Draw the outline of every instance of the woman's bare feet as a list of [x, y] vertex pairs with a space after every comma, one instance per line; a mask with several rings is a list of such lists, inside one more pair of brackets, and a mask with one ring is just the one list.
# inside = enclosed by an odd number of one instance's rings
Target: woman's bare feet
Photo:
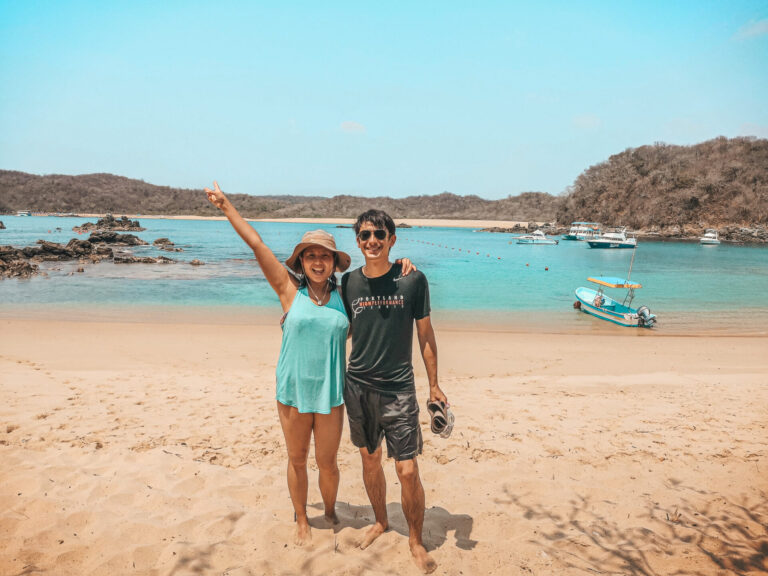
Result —
[[294, 542], [296, 546], [304, 546], [311, 543], [311, 529], [305, 518], [304, 522], [297, 522], [297, 524]]
[[426, 574], [434, 572], [437, 568], [437, 564], [431, 556], [427, 552], [423, 545], [419, 544], [411, 544], [410, 547], [411, 552], [414, 563]]
[[377, 521], [374, 525], [369, 528], [359, 546], [361, 549], [365, 549], [382, 534], [386, 531], [387, 527]]

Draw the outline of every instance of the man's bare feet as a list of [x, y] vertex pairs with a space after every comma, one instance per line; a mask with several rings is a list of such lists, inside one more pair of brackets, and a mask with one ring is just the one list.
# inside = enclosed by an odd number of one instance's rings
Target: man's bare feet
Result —
[[339, 524], [339, 520], [335, 512], [332, 512], [330, 515], [326, 512], [324, 515], [324, 519], [328, 524], [335, 525]]
[[297, 524], [294, 542], [296, 546], [304, 546], [311, 543], [311, 530], [309, 524], [305, 522]]
[[437, 564], [431, 556], [427, 552], [423, 545], [419, 544], [411, 544], [410, 547], [411, 552], [414, 563], [426, 574], [434, 572], [437, 568]]
[[382, 534], [387, 530], [387, 526], [377, 522], [369, 528], [360, 544], [360, 549], [365, 549]]

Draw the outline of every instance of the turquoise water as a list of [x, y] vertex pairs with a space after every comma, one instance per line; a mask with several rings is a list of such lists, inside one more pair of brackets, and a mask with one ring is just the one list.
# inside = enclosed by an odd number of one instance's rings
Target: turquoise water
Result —
[[[535, 323], [538, 319], [570, 325], [590, 325], [596, 321], [572, 310], [573, 290], [594, 275], [627, 276], [632, 250], [592, 250], [585, 243], [563, 241], [557, 246], [517, 245], [510, 234], [482, 233], [468, 228], [420, 228], [400, 229], [393, 255], [410, 257], [429, 278], [434, 312], [501, 323], [523, 319]], [[185, 252], [168, 254], [150, 246], [130, 248], [135, 255], [165, 255], [180, 262], [172, 265], [114, 264], [107, 262], [85, 265], [85, 273], [72, 273], [80, 264], [73, 262], [44, 264], [47, 275], [25, 280], [0, 280], [0, 307], [6, 311], [16, 308], [55, 305], [131, 308], [145, 306], [279, 308], [279, 303], [245, 245], [225, 221], [145, 219], [139, 219], [147, 230], [135, 234], [149, 242], [167, 236]], [[701, 246], [696, 243], [640, 242], [636, 255], [631, 278], [643, 284], [634, 304], [647, 304], [660, 318], [660, 326], [725, 326], [760, 332], [768, 319], [768, 246]], [[0, 231], [0, 245], [31, 246], [38, 238], [64, 243], [73, 237], [88, 238], [71, 230], [89, 219], [77, 218], [2, 216], [7, 229]], [[279, 258], [286, 258], [304, 231], [320, 227], [334, 234], [340, 248], [351, 254], [353, 267], [362, 265], [362, 257], [356, 246], [352, 230], [331, 225], [287, 223], [257, 223], [256, 227]], [[198, 267], [187, 264], [191, 259], [203, 260], [207, 265]]]

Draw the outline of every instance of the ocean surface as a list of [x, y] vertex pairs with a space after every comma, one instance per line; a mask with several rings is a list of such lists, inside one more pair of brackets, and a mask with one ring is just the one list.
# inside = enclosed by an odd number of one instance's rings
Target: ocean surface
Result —
[[[78, 261], [43, 263], [45, 274], [28, 280], [8, 279], [0, 281], [0, 315], [41, 314], [50, 317], [63, 310], [85, 315], [119, 311], [126, 314], [136, 312], [203, 309], [236, 318], [249, 312], [279, 315], [279, 303], [248, 249], [226, 221], [138, 218], [146, 230], [135, 234], [151, 245], [128, 249], [137, 256], [163, 255], [178, 261], [174, 264], [85, 264], [85, 273], [77, 273]], [[627, 277], [633, 250], [596, 250], [581, 242], [561, 241], [558, 246], [516, 244], [512, 235], [461, 228], [417, 227], [399, 230], [393, 257], [409, 257], [429, 278], [433, 314], [437, 322], [488, 325], [502, 330], [519, 328], [558, 331], [605, 331], [621, 333], [634, 330], [616, 327], [573, 310], [574, 288], [588, 286], [587, 277], [599, 275]], [[642, 284], [633, 304], [648, 306], [660, 319], [656, 333], [695, 333], [768, 334], [768, 246], [702, 246], [696, 243], [639, 241], [631, 277]], [[59, 217], [1, 217], [7, 229], [0, 231], [0, 245], [28, 246], [40, 239], [66, 244], [72, 237], [87, 238], [72, 231], [72, 227], [94, 219]], [[335, 234], [339, 248], [351, 254], [353, 268], [364, 263], [350, 228], [331, 224], [257, 223], [253, 224], [278, 257], [284, 260], [305, 231], [320, 228]], [[185, 251], [177, 253], [163, 252], [151, 246], [152, 241], [165, 236]], [[194, 258], [206, 263], [202, 267], [188, 264]]]

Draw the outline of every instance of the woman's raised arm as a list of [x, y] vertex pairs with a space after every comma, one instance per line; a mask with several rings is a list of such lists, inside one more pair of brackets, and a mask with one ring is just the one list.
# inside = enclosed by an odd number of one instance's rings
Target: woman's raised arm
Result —
[[296, 284], [288, 271], [264, 242], [258, 233], [240, 214], [220, 189], [218, 183], [214, 180], [214, 189], [205, 188], [208, 199], [211, 203], [222, 211], [238, 234], [252, 250], [259, 265], [269, 283], [280, 299], [283, 311], [287, 311], [291, 304], [296, 293]]

